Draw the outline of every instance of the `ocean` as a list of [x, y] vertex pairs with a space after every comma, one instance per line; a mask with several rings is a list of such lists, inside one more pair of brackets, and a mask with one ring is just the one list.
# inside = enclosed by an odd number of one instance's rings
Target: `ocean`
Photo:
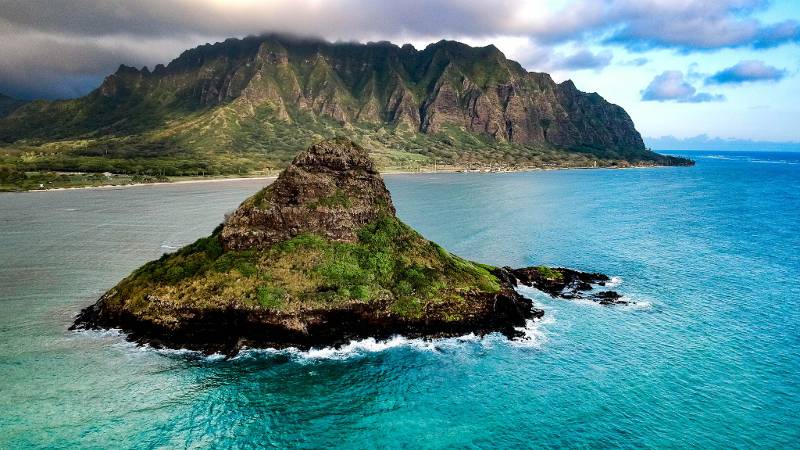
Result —
[[246, 351], [234, 359], [137, 347], [115, 332], [68, 332], [73, 316], [138, 266], [209, 233], [238, 203], [261, 187], [263, 180], [9, 194], [0, 194], [0, 448], [522, 448], [591, 447], [800, 448], [800, 153], [666, 152], [696, 159], [696, 167], [613, 170], [563, 170], [494, 174], [425, 174], [385, 176], [400, 217], [426, 236], [461, 256], [496, 265], [556, 265], [613, 275], [617, 290], [636, 304], [622, 307], [553, 299], [531, 290], [523, 291], [547, 312], [544, 319], [526, 328], [527, 340], [511, 341], [496, 335], [427, 341], [396, 338], [385, 342], [359, 341], [340, 349]]

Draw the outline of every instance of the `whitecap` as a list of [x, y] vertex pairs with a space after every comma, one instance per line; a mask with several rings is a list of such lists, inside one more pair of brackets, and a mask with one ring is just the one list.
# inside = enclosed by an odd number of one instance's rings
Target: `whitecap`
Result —
[[629, 302], [627, 305], [621, 305], [620, 308], [624, 310], [651, 310], [655, 308], [656, 302], [652, 299], [648, 297], [637, 295], [626, 295], [623, 299]]
[[[547, 294], [532, 287], [521, 285], [516, 288], [518, 293], [536, 302], [540, 308], [543, 306], [546, 311], [542, 324], [546, 324], [548, 320], [554, 316], [553, 312], [551, 309], [553, 299]], [[650, 298], [637, 295], [624, 294], [620, 299], [629, 303], [625, 304], [612, 305], [615, 309], [628, 310], [646, 310], [653, 309], [655, 302]], [[581, 299], [577, 298], [565, 300], [558, 299], [559, 302], [567, 302], [570, 304], [588, 307], [605, 308], [609, 306], [603, 305], [598, 301], [588, 298]], [[618, 286], [624, 282], [623, 278], [618, 276], [612, 276], [610, 279], [602, 288], [613, 288]]]
[[622, 284], [623, 280], [622, 277], [616, 276], [612, 276], [609, 281], [605, 282], [605, 287], [610, 288], [615, 287], [621, 284]]
[[87, 335], [99, 338], [111, 338], [124, 337], [124, 334], [122, 330], [118, 328], [111, 328], [109, 329], [81, 329], [73, 330], [79, 335]]
[[291, 350], [294, 355], [309, 359], [347, 359], [354, 356], [371, 353], [377, 353], [403, 346], [416, 347], [423, 350], [431, 350], [416, 340], [410, 340], [402, 336], [397, 335], [387, 340], [377, 340], [373, 338], [368, 338], [361, 340], [355, 340], [341, 347], [334, 347], [312, 348], [306, 351], [302, 351], [295, 348]]
[[394, 336], [386, 340], [378, 340], [374, 338], [368, 338], [360, 340], [354, 340], [340, 347], [322, 347], [303, 350], [293, 347], [282, 349], [265, 348], [261, 349], [246, 349], [239, 353], [234, 359], [248, 358], [266, 355], [280, 355], [287, 356], [297, 361], [334, 360], [345, 360], [365, 356], [403, 347], [423, 352], [438, 352], [449, 346], [474, 342], [479, 339], [473, 334], [453, 338], [433, 339], [410, 339], [400, 335]]
[[118, 344], [127, 342], [125, 333], [120, 329], [116, 328], [106, 329], [85, 329], [81, 328], [79, 329], [71, 330], [70, 334], [68, 338], [79, 339], [85, 339], [83, 338], [98, 340], [98, 339], [107, 340]]
[[527, 321], [525, 327], [516, 328], [517, 330], [523, 333], [523, 336], [509, 341], [511, 345], [515, 347], [532, 348], [539, 348], [547, 342], [547, 335], [543, 327], [545, 325], [549, 325], [555, 323], [555, 318], [553, 314], [547, 314], [541, 319], [532, 319]]
[[[280, 349], [272, 348], [243, 348], [232, 360], [281, 356], [287, 357], [295, 361], [304, 362], [323, 360], [345, 360], [385, 352], [393, 349], [406, 348], [419, 352], [442, 353], [461, 350], [477, 346], [485, 349], [504, 344], [516, 347], [538, 348], [547, 340], [542, 326], [554, 323], [556, 319], [551, 315], [545, 315], [544, 319], [535, 319], [527, 320], [525, 326], [516, 328], [523, 335], [510, 340], [498, 332], [481, 336], [471, 333], [455, 337], [430, 339], [418, 338], [409, 339], [399, 334], [385, 340], [370, 338], [354, 340], [342, 346], [336, 347], [321, 347], [304, 350], [294, 347]], [[126, 340], [126, 334], [119, 329], [107, 330], [76, 330], [79, 334], [98, 338], [111, 340], [114, 346], [120, 346], [145, 352], [155, 352], [164, 356], [197, 358], [210, 362], [228, 360], [226, 356], [220, 353], [208, 355], [196, 350], [184, 349], [155, 348], [148, 344], [140, 345]]]
[[633, 302], [628, 304], [628, 305], [623, 306], [623, 308], [632, 309], [652, 309], [653, 305], [651, 302], [647, 301], [636, 301], [638, 302]]
[[517, 347], [533, 347], [538, 348], [546, 339], [544, 333], [540, 328], [542, 324], [553, 323], [553, 319], [549, 321], [537, 320], [529, 320], [524, 327], [516, 328], [524, 334], [520, 337], [510, 340], [498, 333], [492, 333], [482, 336], [472, 333], [456, 337], [430, 339], [416, 338], [410, 339], [400, 335], [394, 336], [386, 340], [377, 340], [373, 338], [352, 341], [345, 345], [338, 347], [325, 347], [303, 350], [293, 347], [282, 349], [267, 348], [261, 349], [244, 349], [233, 360], [255, 358], [266, 356], [286, 356], [297, 362], [308, 362], [322, 360], [345, 360], [362, 357], [401, 348], [405, 348], [420, 352], [441, 353], [461, 350], [476, 346], [483, 348], [491, 348], [496, 345], [505, 343]]

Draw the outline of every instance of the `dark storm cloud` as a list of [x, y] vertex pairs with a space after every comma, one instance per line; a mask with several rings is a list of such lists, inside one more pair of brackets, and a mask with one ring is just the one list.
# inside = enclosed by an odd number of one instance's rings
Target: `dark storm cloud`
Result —
[[416, 34], [435, 35], [446, 33], [477, 35], [496, 32], [506, 26], [513, 17], [515, 1], [509, 0], [486, 0], [479, 2], [456, 0], [383, 2], [368, 0], [347, 0], [325, 1], [308, 0], [236, 1], [202, 0], [0, 0], [0, 18], [12, 23], [47, 32], [92, 36], [119, 34], [154, 36], [172, 36], [190, 34], [220, 36], [255, 34], [267, 31], [291, 32], [335, 38], [360, 38], [374, 34], [399, 34], [407, 31]]
[[[0, 90], [20, 98], [47, 97], [68, 97], [85, 92], [122, 63], [138, 66], [168, 62], [183, 50], [204, 43], [269, 31], [319, 36], [331, 39], [359, 39], [407, 38], [454, 36], [479, 36], [491, 34], [503, 28], [515, 10], [511, 0], [490, 0], [481, 3], [461, 0], [388, 2], [366, 0], [318, 1], [314, 0], [234, 1], [206, 0], [129, 0], [0, 0]], [[58, 82], [60, 74], [65, 82]]]
[[171, 59], [178, 54], [180, 49], [196, 45], [191, 36], [169, 38], [122, 35], [95, 36], [90, 38], [63, 33], [44, 32], [0, 21], [0, 92], [22, 99], [41, 98], [66, 98], [84, 94], [98, 85], [104, 76], [112, 72], [122, 63], [141, 65], [151, 65]]

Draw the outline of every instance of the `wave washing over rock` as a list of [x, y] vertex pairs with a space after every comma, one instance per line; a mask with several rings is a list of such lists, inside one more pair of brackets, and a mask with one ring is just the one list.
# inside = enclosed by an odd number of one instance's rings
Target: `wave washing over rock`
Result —
[[615, 291], [596, 292], [593, 288], [610, 280], [607, 276], [561, 268], [533, 267], [518, 269], [494, 267], [465, 260], [428, 241], [398, 219], [390, 195], [366, 150], [342, 138], [318, 143], [296, 157], [275, 182], [243, 202], [211, 235], [139, 268], [79, 314], [72, 328], [104, 329], [117, 327], [127, 333], [130, 340], [158, 348], [180, 348], [232, 355], [245, 348], [300, 348], [342, 347], [363, 339], [386, 341], [400, 335], [405, 339], [454, 337], [473, 333], [478, 336], [496, 332], [511, 338], [525, 336], [524, 326], [545, 313], [515, 290], [519, 282], [560, 298], [593, 300], [603, 304], [625, 303]]
[[[234, 356], [217, 353], [211, 353], [188, 349], [154, 348], [146, 343], [139, 348], [171, 356], [185, 357], [193, 359], [197, 358], [210, 363], [226, 360], [258, 360], [280, 358], [287, 358], [296, 362], [305, 363], [323, 360], [348, 360], [402, 348], [423, 352], [442, 353], [478, 348], [483, 349], [502, 344], [520, 348], [538, 348], [548, 340], [542, 326], [553, 324], [555, 320], [553, 316], [544, 317], [527, 320], [524, 326], [517, 328], [519, 335], [511, 340], [498, 333], [479, 335], [472, 333], [459, 336], [432, 339], [424, 338], [410, 338], [400, 335], [396, 335], [384, 340], [379, 340], [372, 337], [356, 340], [337, 346], [314, 347], [303, 349], [295, 347], [277, 348], [243, 348]], [[80, 329], [85, 338], [95, 339], [97, 338], [108, 339], [116, 344], [128, 348], [138, 346], [135, 342], [128, 341], [124, 332], [116, 327], [111, 329]], [[520, 291], [525, 296], [525, 291], [523, 287]]]

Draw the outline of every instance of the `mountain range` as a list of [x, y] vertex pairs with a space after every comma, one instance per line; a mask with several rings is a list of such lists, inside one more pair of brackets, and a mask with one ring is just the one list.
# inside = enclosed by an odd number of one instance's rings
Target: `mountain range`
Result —
[[374, 150], [373, 155], [380, 167], [413, 167], [433, 163], [486, 167], [492, 165], [516, 168], [559, 166], [687, 165], [690, 161], [648, 152], [629, 115], [621, 107], [607, 102], [599, 94], [579, 92], [571, 80], [556, 84], [547, 73], [529, 72], [491, 45], [478, 48], [452, 41], [439, 41], [419, 51], [410, 45], [399, 46], [389, 43], [331, 43], [323, 40], [271, 34], [204, 45], [186, 51], [167, 65], [139, 69], [123, 65], [85, 97], [56, 101], [10, 102], [4, 117], [0, 108], [0, 164], [34, 170], [101, 171], [171, 175], [240, 173], [286, 166], [300, 150], [321, 139], [343, 134]]
[[693, 137], [679, 138], [672, 136], [651, 137], [646, 139], [647, 144], [654, 149], [661, 150], [717, 151], [756, 151], [779, 152], [800, 152], [800, 142], [796, 141], [766, 141], [743, 139], [712, 137], [707, 135], [698, 135]]

